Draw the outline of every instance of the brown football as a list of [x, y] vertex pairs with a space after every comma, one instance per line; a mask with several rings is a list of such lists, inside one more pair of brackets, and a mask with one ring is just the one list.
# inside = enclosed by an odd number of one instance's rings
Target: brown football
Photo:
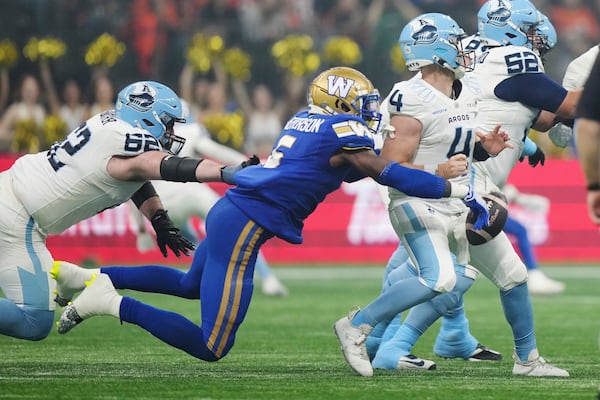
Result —
[[500, 192], [493, 192], [482, 195], [482, 197], [486, 202], [489, 213], [489, 225], [481, 230], [477, 230], [473, 229], [473, 224], [476, 219], [472, 211], [470, 209], [466, 222], [466, 233], [469, 243], [473, 245], [480, 245], [489, 241], [498, 235], [502, 230], [506, 222], [508, 214], [508, 206], [506, 196]]

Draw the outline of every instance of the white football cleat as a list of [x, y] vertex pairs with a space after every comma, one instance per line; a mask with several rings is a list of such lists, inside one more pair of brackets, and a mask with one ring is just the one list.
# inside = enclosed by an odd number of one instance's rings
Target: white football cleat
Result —
[[561, 369], [546, 362], [539, 354], [538, 350], [534, 349], [530, 353], [527, 361], [524, 362], [520, 360], [516, 353], [513, 353], [514, 364], [513, 371], [513, 375], [520, 375], [534, 377], [570, 377], [568, 371]]
[[547, 295], [553, 295], [562, 293], [565, 289], [565, 284], [561, 282], [552, 279], [546, 276], [540, 269], [535, 269], [528, 271], [528, 279], [527, 283], [530, 294]]
[[66, 306], [72, 299], [74, 295], [86, 287], [86, 281], [89, 281], [94, 273], [99, 273], [99, 269], [86, 269], [65, 261], [54, 261], [53, 266], [49, 273], [52, 278], [57, 282], [57, 288], [55, 292], [56, 295], [54, 301], [62, 307]]
[[271, 296], [287, 296], [288, 292], [287, 288], [283, 285], [275, 275], [270, 275], [262, 280], [262, 284], [261, 288], [264, 295]]
[[408, 355], [400, 357], [397, 366], [397, 370], [425, 370], [429, 371], [436, 370], [437, 367], [434, 361], [422, 359], [412, 354], [408, 354]]
[[101, 315], [109, 315], [119, 318], [119, 313], [120, 305], [122, 298], [117, 292], [112, 283], [108, 275], [102, 273], [93, 275], [90, 281], [86, 282], [87, 286], [75, 300], [67, 305], [64, 309], [57, 324], [59, 334], [65, 334], [89, 317]]
[[350, 312], [348, 316], [343, 317], [334, 324], [333, 329], [340, 343], [342, 352], [346, 360], [353, 370], [362, 376], [373, 376], [373, 368], [367, 352], [366, 343], [366, 339], [373, 328], [367, 324], [363, 324], [357, 327], [353, 326], [351, 322], [353, 317], [360, 310], [357, 309]]

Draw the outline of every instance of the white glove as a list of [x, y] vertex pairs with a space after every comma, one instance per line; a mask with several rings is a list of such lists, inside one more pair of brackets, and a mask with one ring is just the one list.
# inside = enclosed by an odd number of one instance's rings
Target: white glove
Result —
[[140, 253], [145, 253], [152, 250], [156, 248], [157, 246], [156, 242], [153, 236], [148, 232], [138, 232], [137, 239], [137, 248]]
[[573, 133], [573, 129], [561, 123], [557, 123], [549, 132], [548, 135], [554, 145], [561, 148], [566, 148], [569, 144], [571, 140]]

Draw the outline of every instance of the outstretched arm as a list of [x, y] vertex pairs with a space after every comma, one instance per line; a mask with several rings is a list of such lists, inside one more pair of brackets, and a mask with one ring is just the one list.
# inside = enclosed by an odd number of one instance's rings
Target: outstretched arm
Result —
[[393, 187], [409, 195], [426, 198], [456, 197], [462, 198], [469, 192], [466, 186], [453, 183], [422, 170], [405, 167], [395, 162], [376, 155], [374, 151], [370, 150], [364, 151], [342, 152], [332, 157], [331, 164], [335, 166], [344, 163], [352, 164], [356, 169], [371, 177], [381, 184]]
[[134, 157], [121, 157], [113, 156], [107, 166], [107, 171], [113, 178], [124, 181], [169, 180], [173, 181], [222, 182], [221, 169], [224, 165], [208, 160], [188, 158], [174, 157], [158, 151], [149, 151]]

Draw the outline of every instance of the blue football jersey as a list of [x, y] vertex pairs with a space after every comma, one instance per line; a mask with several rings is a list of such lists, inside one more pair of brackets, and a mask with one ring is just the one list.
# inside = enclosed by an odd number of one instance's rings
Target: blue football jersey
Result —
[[329, 165], [330, 157], [341, 151], [356, 151], [373, 150], [374, 144], [371, 132], [363, 119], [349, 115], [336, 115], [314, 114], [304, 110], [288, 121], [265, 164], [244, 168], [233, 177], [237, 185], [227, 191], [226, 196], [251, 219], [275, 235], [289, 242], [298, 244], [302, 242], [302, 230], [305, 220], [328, 194], [337, 189], [348, 174], [356, 170], [349, 164], [334, 168]]

